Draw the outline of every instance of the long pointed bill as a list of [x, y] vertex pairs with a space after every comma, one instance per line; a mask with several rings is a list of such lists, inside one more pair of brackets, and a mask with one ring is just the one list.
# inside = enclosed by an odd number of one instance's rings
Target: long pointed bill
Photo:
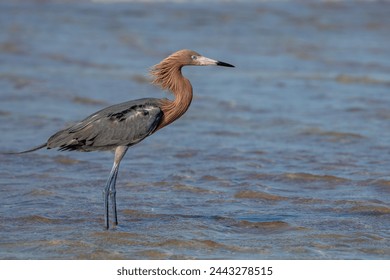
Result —
[[215, 60], [202, 56], [201, 56], [197, 58], [198, 65], [204, 66], [209, 65], [215, 65], [229, 67], [234, 67], [236, 66], [227, 63]]
[[235, 66], [224, 62], [218, 61], [217, 61], [216, 65], [220, 66], [229, 67], [235, 67]]

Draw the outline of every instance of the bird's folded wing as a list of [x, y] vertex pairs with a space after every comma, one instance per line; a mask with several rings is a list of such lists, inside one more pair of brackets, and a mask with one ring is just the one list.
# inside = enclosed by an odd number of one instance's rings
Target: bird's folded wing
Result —
[[163, 114], [155, 99], [140, 99], [111, 106], [93, 114], [82, 121], [66, 129], [60, 131], [48, 139], [48, 148], [58, 148], [61, 150], [78, 150], [82, 151], [105, 150], [109, 150], [119, 146], [130, 146], [137, 143], [154, 132], [161, 120]]

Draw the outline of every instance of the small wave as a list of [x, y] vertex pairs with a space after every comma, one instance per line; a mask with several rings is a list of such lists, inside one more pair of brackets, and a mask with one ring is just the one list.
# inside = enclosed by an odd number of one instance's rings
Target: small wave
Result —
[[303, 130], [302, 135], [305, 136], [319, 136], [330, 142], [348, 142], [355, 141], [359, 139], [363, 139], [366, 137], [362, 135], [361, 134], [349, 132], [335, 131], [325, 131], [321, 129], [314, 127], [315, 128], [310, 128]]
[[365, 215], [381, 215], [390, 214], [390, 207], [379, 205], [362, 205], [358, 206], [350, 207], [349, 212], [362, 214]]
[[139, 255], [144, 258], [157, 260], [158, 259], [168, 259], [172, 256], [171, 255], [166, 253], [159, 250], [155, 250], [149, 249], [151, 250], [144, 250], [140, 252], [138, 252], [138, 256]]
[[335, 79], [337, 82], [347, 84], [382, 84], [389, 85], [390, 83], [389, 81], [376, 79], [368, 76], [352, 76], [345, 74], [339, 74]]
[[281, 196], [267, 193], [258, 191], [245, 190], [237, 192], [234, 196], [235, 198], [254, 199], [264, 200], [275, 201], [286, 200], [289, 198]]
[[254, 222], [243, 220], [244, 221], [239, 221], [234, 224], [234, 228], [235, 227], [252, 231], [258, 231], [262, 233], [271, 233], [282, 232], [295, 229], [286, 222], [282, 221], [270, 221], [258, 222]]
[[282, 176], [286, 179], [295, 181], [312, 182], [322, 182], [341, 183], [346, 182], [349, 180], [344, 178], [331, 175], [319, 175], [307, 173], [284, 173]]
[[215, 193], [217, 192], [206, 189], [198, 187], [187, 185], [181, 184], [177, 184], [172, 187], [176, 190], [188, 192], [195, 193]]
[[54, 156], [54, 160], [57, 164], [58, 163], [66, 165], [71, 165], [80, 163], [80, 161], [67, 156], [60, 155], [55, 157]]
[[161, 247], [170, 247], [191, 248], [224, 248], [229, 246], [210, 240], [195, 240], [197, 239], [189, 240], [173, 239], [169, 239], [158, 243], [157, 245]]
[[177, 158], [191, 158], [197, 155], [198, 153], [198, 151], [196, 150], [186, 150], [175, 154], [174, 156]]
[[99, 100], [92, 98], [76, 96], [71, 100], [75, 103], [86, 105], [107, 105], [107, 103], [105, 101]]
[[60, 223], [64, 222], [60, 219], [58, 219], [48, 218], [43, 216], [37, 215], [28, 215], [30, 216], [25, 216], [17, 218], [15, 219], [24, 223], [41, 223], [50, 224], [56, 223]]
[[50, 191], [43, 189], [35, 189], [27, 193], [27, 195], [36, 196], [50, 196], [54, 194], [52, 191]]

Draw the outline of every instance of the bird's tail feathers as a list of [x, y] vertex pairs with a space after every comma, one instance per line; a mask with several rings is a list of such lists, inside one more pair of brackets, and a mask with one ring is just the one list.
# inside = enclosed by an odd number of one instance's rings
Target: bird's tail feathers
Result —
[[23, 154], [35, 151], [43, 148], [47, 146], [47, 143], [43, 143], [45, 144], [42, 144], [36, 147], [32, 148], [31, 149], [19, 152], [11, 152], [1, 153], [4, 154]]

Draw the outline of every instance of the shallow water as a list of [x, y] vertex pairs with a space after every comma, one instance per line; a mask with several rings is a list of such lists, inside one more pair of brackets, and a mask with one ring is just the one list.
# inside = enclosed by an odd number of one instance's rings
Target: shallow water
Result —
[[121, 166], [117, 187], [120, 226], [108, 231], [103, 229], [102, 189], [112, 164], [112, 154], [42, 151], [18, 156], [0, 155], [0, 259], [323, 259], [390, 259], [390, 115], [389, 2], [267, 2], [223, 3], [219, 2], [173, 3], [53, 3], [49, 1], [23, 2], [1, 1], [0, 6], [0, 151], [23, 150], [40, 144], [59, 129], [105, 106], [140, 97], [168, 97], [148, 83], [147, 69], [175, 50], [189, 47], [207, 56], [234, 64], [236, 68], [185, 68], [184, 73], [192, 82], [195, 94], [191, 108], [180, 120], [129, 150]]

